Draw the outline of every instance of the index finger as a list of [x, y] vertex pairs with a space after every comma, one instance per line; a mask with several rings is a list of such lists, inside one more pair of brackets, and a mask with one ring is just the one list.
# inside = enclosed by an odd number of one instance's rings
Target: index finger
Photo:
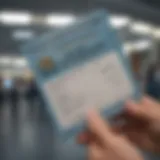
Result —
[[95, 111], [93, 111], [93, 110], [89, 112], [88, 115], [88, 123], [89, 131], [95, 135], [96, 137], [102, 144], [107, 145], [111, 144], [114, 138], [115, 137], [111, 131], [111, 130], [107, 122], [103, 120], [99, 114]]

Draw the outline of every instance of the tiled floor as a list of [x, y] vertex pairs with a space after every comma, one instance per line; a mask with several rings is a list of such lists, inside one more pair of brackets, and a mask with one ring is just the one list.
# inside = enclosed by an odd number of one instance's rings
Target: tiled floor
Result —
[[54, 136], [54, 128], [44, 106], [43, 107], [36, 104], [32, 105], [28, 105], [26, 101], [21, 100], [17, 106], [11, 106], [11, 104], [6, 104], [0, 108], [0, 160], [63, 160], [82, 159], [86, 159], [84, 151], [75, 144], [74, 145], [74, 140], [66, 143], [62, 143], [61, 140]]

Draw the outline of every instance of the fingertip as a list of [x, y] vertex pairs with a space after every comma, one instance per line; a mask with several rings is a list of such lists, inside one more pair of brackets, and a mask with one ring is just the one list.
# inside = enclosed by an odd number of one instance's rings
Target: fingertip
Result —
[[142, 103], [144, 106], [149, 106], [149, 108], [156, 106], [159, 106], [159, 104], [154, 98], [147, 96], [145, 96], [144, 98], [143, 96]]
[[135, 104], [136, 103], [132, 100], [128, 100], [125, 104], [125, 107], [128, 108], [133, 107]]
[[147, 104], [151, 102], [152, 101], [151, 97], [147, 96], [144, 96], [141, 101], [142, 104]]
[[88, 113], [88, 128], [91, 133], [96, 136], [97, 139], [100, 143], [109, 144], [111, 143], [113, 136], [113, 132], [112, 134], [111, 129], [109, 125], [98, 112], [94, 110], [90, 110]]
[[99, 112], [93, 109], [92, 109], [88, 111], [87, 114], [87, 116], [88, 126], [91, 130], [92, 127], [90, 128], [90, 126], [93, 126], [98, 122], [99, 122], [99, 121], [101, 118], [100, 114], [98, 113]]
[[92, 109], [87, 112], [87, 117], [89, 120], [93, 120], [94, 118], [98, 116], [98, 114], [96, 110]]
[[139, 108], [139, 105], [136, 103], [134, 102], [136, 101], [130, 100], [128, 102], [127, 100], [125, 107], [126, 111], [130, 112], [128, 113], [133, 113], [138, 112]]

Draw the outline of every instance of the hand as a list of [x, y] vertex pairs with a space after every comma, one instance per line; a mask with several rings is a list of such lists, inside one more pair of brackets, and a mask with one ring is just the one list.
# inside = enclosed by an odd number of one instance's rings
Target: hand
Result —
[[80, 135], [78, 139], [79, 143], [82, 143], [87, 145], [88, 147], [88, 159], [91, 160], [141, 160], [143, 159], [134, 146], [124, 138], [120, 136], [114, 134], [111, 130], [108, 124], [104, 121], [101, 118], [98, 114], [93, 111], [89, 113], [88, 118], [88, 126], [89, 132], [84, 133]]
[[122, 125], [116, 126], [116, 128], [118, 132], [118, 134], [122, 133], [123, 135], [127, 136], [130, 141], [139, 147], [144, 150], [160, 153], [160, 103], [159, 103], [152, 99], [148, 97], [146, 97], [142, 99], [141, 102], [137, 103], [133, 101], [128, 102], [126, 106], [126, 110], [124, 114], [116, 118], [116, 122], [117, 121], [125, 120], [126, 123]]

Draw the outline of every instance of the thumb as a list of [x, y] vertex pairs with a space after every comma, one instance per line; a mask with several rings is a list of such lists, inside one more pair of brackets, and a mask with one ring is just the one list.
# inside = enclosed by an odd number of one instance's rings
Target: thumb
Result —
[[90, 132], [94, 135], [95, 135], [95, 136], [99, 142], [105, 146], [107, 146], [111, 145], [113, 141], [115, 136], [113, 134], [111, 131], [110, 127], [109, 126], [106, 121], [104, 121], [98, 113], [92, 110], [92, 112], [91, 110], [88, 114], [88, 127]]
[[139, 118], [142, 118], [146, 120], [152, 120], [159, 119], [160, 121], [160, 109], [158, 106], [157, 108], [157, 103], [152, 100], [147, 98], [143, 98], [141, 102], [142, 103], [137, 103], [133, 101], [131, 101], [127, 102], [126, 107], [126, 109], [128, 113]]

